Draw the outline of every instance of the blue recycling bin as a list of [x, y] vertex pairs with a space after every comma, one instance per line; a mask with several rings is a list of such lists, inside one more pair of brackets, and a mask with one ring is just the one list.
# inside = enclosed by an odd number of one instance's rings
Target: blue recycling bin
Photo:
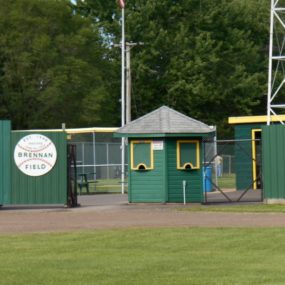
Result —
[[211, 184], [212, 178], [212, 167], [210, 166], [206, 166], [208, 167], [204, 167], [204, 192], [211, 192], [212, 190], [212, 182]]

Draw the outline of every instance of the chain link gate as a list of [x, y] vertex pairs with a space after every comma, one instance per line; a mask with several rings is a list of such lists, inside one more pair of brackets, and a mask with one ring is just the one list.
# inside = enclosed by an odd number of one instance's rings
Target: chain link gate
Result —
[[70, 207], [74, 207], [78, 206], [77, 193], [77, 177], [76, 156], [76, 146], [74, 145], [68, 144], [67, 147], [67, 183], [68, 181], [67, 188], [67, 206]]
[[222, 203], [245, 202], [261, 202], [263, 198], [261, 148], [261, 139], [260, 138], [253, 140], [246, 139], [240, 140], [203, 140], [204, 154], [203, 166], [204, 192], [204, 203]]

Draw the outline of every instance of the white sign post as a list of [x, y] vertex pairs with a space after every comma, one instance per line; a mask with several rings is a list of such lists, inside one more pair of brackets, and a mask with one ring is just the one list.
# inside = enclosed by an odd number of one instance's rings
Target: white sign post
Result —
[[14, 153], [14, 160], [16, 164], [20, 171], [29, 176], [41, 176], [47, 174], [54, 166], [56, 162], [57, 158], [57, 153], [56, 148], [53, 142], [47, 137], [43, 135], [39, 134], [32, 134], [24, 137], [18, 142], [15, 148]]
[[183, 202], [185, 206], [186, 204], [186, 189], [187, 181], [185, 180], [182, 181], [183, 187]]

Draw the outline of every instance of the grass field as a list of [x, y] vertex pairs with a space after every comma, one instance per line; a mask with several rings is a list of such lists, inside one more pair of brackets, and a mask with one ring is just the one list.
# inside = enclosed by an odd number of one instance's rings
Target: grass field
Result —
[[201, 205], [196, 205], [192, 207], [183, 208], [179, 208], [179, 210], [185, 211], [198, 212], [228, 212], [249, 213], [285, 213], [285, 205], [276, 205], [254, 204], [243, 204], [237, 205], [229, 204], [223, 205], [216, 205], [218, 206], [208, 205], [205, 206]]
[[[120, 193], [121, 191], [121, 181], [118, 177], [117, 179], [98, 179], [96, 183], [92, 183], [92, 179], [89, 185], [89, 190], [91, 194], [94, 193]], [[230, 188], [231, 189], [236, 187], [235, 182], [235, 174], [224, 174], [223, 176], [218, 178], [218, 186], [222, 189], [226, 189]], [[86, 194], [86, 188], [83, 188], [83, 190], [81, 194]], [[125, 185], [125, 193], [126, 191], [127, 193], [128, 189], [127, 183]], [[215, 184], [215, 179], [213, 176], [213, 181]]]
[[148, 285], [157, 284], [161, 285], [188, 284], [199, 285], [260, 284], [284, 284], [285, 274], [285, 229], [243, 229], [223, 228], [219, 229], [181, 228], [171, 228], [167, 229], [137, 229], [54, 234], [12, 235], [0, 236], [0, 252], [1, 262], [0, 271], [0, 285], [33, 285], [44, 284], [57, 285], [68, 284], [77, 285], [81, 284], [112, 285], [117, 284], [126, 285], [143, 284]]
[[[89, 190], [91, 194], [94, 193], [120, 193], [121, 191], [121, 180], [122, 179], [119, 178], [115, 179], [100, 179], [96, 180], [96, 183], [93, 183], [90, 179], [91, 183], [89, 185]], [[231, 189], [236, 187], [235, 183], [235, 174], [224, 174], [223, 176], [218, 178], [218, 186], [222, 189], [226, 189], [230, 188]], [[83, 190], [81, 194], [86, 194], [86, 188], [83, 188]], [[125, 185], [125, 193], [126, 191], [127, 193], [128, 189], [127, 183]], [[216, 178], [212, 177], [214, 183], [215, 183], [215, 179]], [[79, 189], [78, 187], [78, 191], [79, 193]]]
[[[222, 189], [232, 189], [236, 188], [236, 178], [235, 174], [223, 174], [223, 176], [222, 177], [218, 177], [218, 186]], [[216, 178], [212, 177], [214, 183], [215, 183], [215, 179]]]

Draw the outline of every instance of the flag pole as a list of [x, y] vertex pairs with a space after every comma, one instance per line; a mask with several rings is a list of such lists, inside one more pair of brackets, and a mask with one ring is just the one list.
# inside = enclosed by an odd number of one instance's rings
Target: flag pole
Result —
[[[123, 127], [125, 124], [125, 11], [124, 7], [121, 7], [122, 15], [122, 29], [121, 50], [121, 126]], [[121, 140], [121, 193], [124, 194], [125, 180], [125, 140], [124, 136]]]

